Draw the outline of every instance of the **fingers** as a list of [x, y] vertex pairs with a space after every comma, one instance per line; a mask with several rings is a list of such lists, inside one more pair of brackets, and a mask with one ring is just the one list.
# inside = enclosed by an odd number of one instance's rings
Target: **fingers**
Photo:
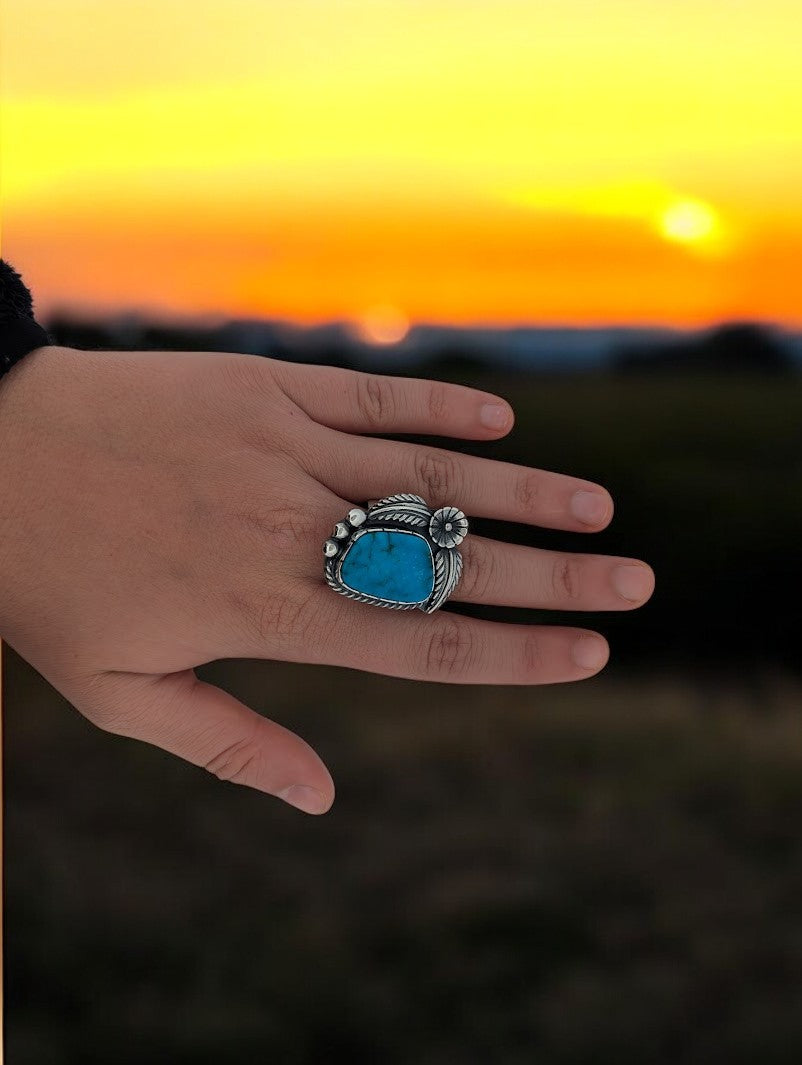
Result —
[[460, 547], [464, 565], [461, 579], [453, 595], [453, 599], [468, 602], [542, 609], [604, 611], [633, 609], [648, 600], [654, 589], [654, 574], [649, 566], [638, 560], [619, 557], [546, 551], [469, 535]]
[[338, 434], [330, 447], [321, 454], [322, 476], [329, 488], [341, 496], [357, 503], [399, 492], [419, 493], [431, 507], [454, 504], [468, 514], [573, 531], [596, 532], [609, 524], [613, 511], [612, 499], [604, 488], [591, 482], [561, 474], [460, 454], [443, 449], [406, 443]]
[[329, 427], [351, 433], [414, 433], [451, 436], [466, 439], [495, 439], [509, 432], [513, 423], [513, 411], [506, 401], [489, 393], [450, 383], [386, 376], [330, 367], [274, 363], [274, 369], [279, 385], [301, 409], [318, 422]]
[[533, 685], [582, 680], [596, 673], [606, 664], [609, 652], [605, 639], [595, 632], [577, 628], [499, 624], [441, 611], [429, 616], [417, 611], [392, 611], [373, 608], [345, 599], [332, 603], [335, 593], [324, 600], [325, 589], [320, 589], [320, 609], [317, 615], [320, 628], [304, 651], [303, 660], [345, 666], [371, 672], [412, 679], [471, 684]]
[[158, 677], [137, 674], [105, 673], [96, 678], [89, 694], [75, 704], [88, 718], [105, 730], [149, 742], [215, 774], [219, 778], [269, 793], [306, 812], [316, 814], [324, 813], [333, 803], [334, 789], [331, 777], [316, 753], [300, 737], [254, 712], [224, 691], [198, 680], [192, 670]]

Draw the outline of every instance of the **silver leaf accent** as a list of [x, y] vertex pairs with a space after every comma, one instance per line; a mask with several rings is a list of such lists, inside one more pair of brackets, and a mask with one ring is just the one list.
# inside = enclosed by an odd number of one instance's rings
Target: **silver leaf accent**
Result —
[[434, 585], [432, 593], [428, 601], [422, 608], [424, 612], [431, 613], [438, 609], [448, 598], [456, 587], [462, 572], [462, 555], [455, 549], [449, 549], [443, 548], [436, 552], [434, 559]]
[[428, 509], [424, 514], [414, 510], [407, 504], [402, 507], [390, 505], [383, 507], [378, 511], [371, 511], [371, 519], [389, 520], [418, 527], [428, 527], [429, 521]]
[[381, 499], [371, 506], [371, 511], [378, 507], [381, 507], [388, 504], [407, 503], [414, 503], [426, 507], [425, 500], [419, 495], [408, 493], [398, 493]]

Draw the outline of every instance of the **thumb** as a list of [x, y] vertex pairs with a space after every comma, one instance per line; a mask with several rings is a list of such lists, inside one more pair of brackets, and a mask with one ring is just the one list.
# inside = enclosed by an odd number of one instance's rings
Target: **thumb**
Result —
[[334, 786], [329, 773], [314, 750], [297, 735], [258, 714], [221, 689], [198, 680], [193, 669], [178, 673], [159, 676], [129, 673], [105, 673], [94, 677], [90, 690], [74, 704], [89, 720], [107, 731], [151, 743], [215, 774], [218, 778], [254, 788], [277, 797], [307, 813], [320, 814], [329, 809], [334, 799]]

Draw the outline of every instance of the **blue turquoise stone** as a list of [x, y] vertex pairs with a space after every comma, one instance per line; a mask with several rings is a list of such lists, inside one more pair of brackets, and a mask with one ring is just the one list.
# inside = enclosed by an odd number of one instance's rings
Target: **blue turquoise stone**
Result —
[[348, 548], [344, 554], [340, 572], [341, 581], [353, 591], [400, 603], [420, 603], [426, 600], [432, 592], [434, 581], [434, 570], [432, 553], [427, 541], [415, 533], [374, 529], [364, 531]]

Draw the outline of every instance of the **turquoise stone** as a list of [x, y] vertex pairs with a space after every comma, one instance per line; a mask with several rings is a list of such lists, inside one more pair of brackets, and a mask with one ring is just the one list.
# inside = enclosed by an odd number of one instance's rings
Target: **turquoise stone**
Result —
[[432, 592], [434, 581], [433, 555], [427, 541], [416, 533], [371, 529], [364, 532], [346, 549], [340, 571], [341, 581], [351, 590], [390, 601], [413, 604], [425, 601]]

